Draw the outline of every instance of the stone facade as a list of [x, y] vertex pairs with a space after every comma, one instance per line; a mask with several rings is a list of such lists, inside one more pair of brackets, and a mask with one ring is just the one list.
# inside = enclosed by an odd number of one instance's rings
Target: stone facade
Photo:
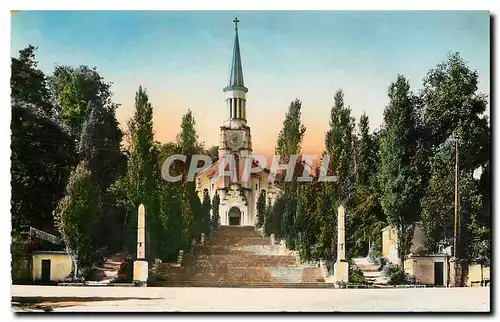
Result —
[[444, 286], [448, 285], [449, 279], [449, 267], [448, 256], [444, 254], [432, 254], [428, 255], [411, 255], [405, 262], [405, 272], [415, 276], [416, 282], [420, 284], [439, 286]]
[[221, 225], [253, 226], [257, 223], [256, 212], [256, 205], [261, 191], [265, 191], [267, 197], [274, 201], [279, 191], [269, 179], [270, 172], [266, 164], [261, 164], [252, 155], [252, 145], [250, 128], [247, 124], [247, 99], [246, 94], [248, 89], [244, 86], [237, 27], [234, 44], [232, 65], [229, 85], [224, 88], [226, 109], [228, 118], [224, 122], [220, 128], [219, 153], [219, 160], [209, 167], [200, 172], [197, 176], [197, 190], [201, 200], [206, 192], [212, 200], [216, 193], [220, 199], [219, 213]]
[[[32, 259], [32, 277], [33, 281], [39, 281], [45, 279], [48, 281], [61, 281], [70, 275], [73, 269], [73, 262], [71, 256], [65, 252], [61, 251], [40, 251], [38, 252], [33, 252]], [[48, 263], [50, 269], [47, 269], [47, 271], [50, 276], [45, 277], [43, 271], [44, 262]]]
[[[401, 260], [399, 258], [397, 250], [397, 241], [398, 243], [397, 231], [395, 227], [387, 226], [382, 229], [382, 255], [393, 263], [396, 264], [401, 264]], [[425, 252], [425, 234], [419, 224], [416, 224], [415, 230], [411, 248], [410, 250], [410, 254], [419, 254]]]

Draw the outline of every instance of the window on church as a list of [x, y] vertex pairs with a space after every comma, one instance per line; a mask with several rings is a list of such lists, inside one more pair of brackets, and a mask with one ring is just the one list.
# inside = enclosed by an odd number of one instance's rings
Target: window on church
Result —
[[258, 190], [258, 184], [255, 185], [255, 190]]

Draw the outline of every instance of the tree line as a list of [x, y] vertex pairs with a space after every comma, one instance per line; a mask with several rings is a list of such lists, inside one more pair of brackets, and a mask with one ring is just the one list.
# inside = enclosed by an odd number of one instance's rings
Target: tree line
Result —
[[[455, 195], [455, 145], [458, 140], [460, 203], [459, 235], [456, 253], [465, 265], [470, 262], [488, 263], [491, 257], [490, 176], [490, 125], [485, 113], [488, 104], [486, 95], [478, 91], [478, 75], [458, 53], [450, 53], [446, 60], [429, 70], [422, 82], [422, 89], [417, 93], [412, 91], [408, 79], [400, 74], [388, 88], [389, 103], [384, 110], [382, 127], [370, 132], [368, 116], [364, 112], [356, 124], [350, 106], [345, 103], [343, 90], [339, 89], [334, 96], [330, 114], [329, 128], [325, 134], [325, 154], [329, 154], [329, 161], [322, 158], [321, 162], [329, 162], [329, 175], [335, 174], [338, 180], [332, 183], [318, 181], [316, 175], [312, 183], [301, 183], [296, 180], [306, 165], [303, 160], [297, 163], [292, 182], [278, 181], [283, 195], [272, 205], [262, 192], [258, 202], [258, 222], [267, 234], [274, 234], [286, 240], [287, 247], [298, 251], [305, 260], [325, 259], [330, 263], [335, 262], [337, 245], [336, 211], [341, 203], [347, 210], [346, 245], [349, 257], [366, 256], [370, 243], [376, 255], [381, 256], [382, 240], [381, 229], [388, 225], [396, 228], [398, 236], [398, 256], [403, 262], [409, 253], [416, 225], [420, 225], [426, 236], [426, 248], [428, 252], [437, 252], [453, 245]], [[294, 154], [300, 154], [302, 140], [307, 128], [301, 123], [301, 101], [297, 99], [291, 102], [277, 140], [276, 153], [284, 163]], [[473, 173], [478, 167], [484, 170], [479, 179], [474, 178]]]
[[[193, 115], [190, 110], [182, 117], [180, 131], [175, 141], [162, 144], [154, 140], [152, 117], [153, 109], [146, 90], [139, 86], [135, 98], [135, 111], [124, 132], [120, 129], [115, 112], [121, 106], [113, 101], [112, 84], [104, 80], [96, 69], [85, 66], [56, 66], [51, 75], [45, 75], [37, 66], [34, 46], [29, 46], [19, 51], [19, 57], [12, 57], [11, 98], [12, 117], [11, 122], [11, 180], [12, 192], [11, 207], [13, 243], [26, 244], [29, 226], [60, 235], [67, 250], [84, 270], [100, 260], [100, 255], [125, 249], [134, 254], [136, 246], [137, 210], [141, 203], [145, 205], [147, 222], [147, 259], [174, 260], [180, 249], [188, 250], [193, 239], [199, 240], [201, 233], [212, 234], [218, 227], [218, 195], [212, 201], [207, 194], [200, 201], [194, 183], [173, 184], [161, 179], [161, 165], [168, 155], [182, 153], [187, 155], [204, 154], [216, 158], [217, 150], [212, 147], [207, 150], [198, 142]], [[187, 175], [187, 168], [178, 163], [170, 172]]]
[[[12, 190], [11, 208], [13, 241], [22, 243], [30, 226], [61, 235], [67, 249], [77, 260], [80, 267], [89, 267], [98, 260], [97, 254], [127, 249], [133, 253], [136, 245], [137, 209], [140, 203], [145, 204], [147, 223], [147, 259], [175, 260], [179, 249], [189, 250], [192, 239], [199, 239], [201, 233], [210, 234], [218, 229], [218, 194], [211, 200], [206, 192], [200, 200], [195, 182], [169, 183], [161, 178], [161, 164], [169, 155], [182, 153], [188, 156], [187, 162], [173, 164], [170, 174], [186, 176], [192, 154], [206, 154], [217, 160], [217, 147], [206, 148], [199, 141], [192, 111], [183, 115], [178, 135], [174, 141], [163, 143], [155, 141], [152, 121], [153, 111], [146, 89], [139, 87], [135, 96], [135, 111], [124, 132], [120, 128], [115, 114], [120, 105], [113, 101], [112, 83], [105, 81], [96, 69], [85, 66], [55, 66], [52, 75], [45, 75], [37, 66], [34, 47], [29, 45], [12, 58], [11, 180]], [[397, 228], [399, 240], [398, 251], [401, 259], [408, 253], [415, 225], [420, 222], [427, 236], [429, 251], [436, 251], [453, 244], [454, 175], [455, 139], [459, 141], [460, 223], [459, 257], [472, 261], [488, 262], [491, 256], [490, 181], [490, 124], [484, 113], [487, 107], [487, 96], [478, 92], [478, 75], [459, 54], [450, 54], [444, 62], [429, 70], [418, 93], [413, 92], [407, 79], [400, 74], [388, 89], [389, 102], [384, 111], [384, 120], [380, 129], [371, 132], [368, 116], [364, 113], [357, 123], [341, 89], [335, 93], [330, 113], [329, 129], [325, 134], [325, 154], [329, 155], [329, 175], [337, 175], [337, 182], [319, 182], [317, 174], [312, 182], [301, 183], [296, 180], [307, 164], [297, 162], [292, 182], [280, 181], [281, 196], [273, 203], [262, 192], [257, 203], [258, 224], [265, 232], [286, 240], [288, 248], [298, 250], [304, 260], [326, 259], [332, 263], [336, 257], [336, 210], [341, 203], [347, 210], [347, 247], [350, 257], [367, 254], [369, 242], [380, 255], [381, 249], [381, 229], [389, 224]], [[293, 155], [299, 154], [306, 129], [301, 120], [302, 103], [298, 99], [291, 102], [277, 140], [276, 153], [284, 163]], [[485, 169], [479, 181], [472, 176], [477, 167]]]

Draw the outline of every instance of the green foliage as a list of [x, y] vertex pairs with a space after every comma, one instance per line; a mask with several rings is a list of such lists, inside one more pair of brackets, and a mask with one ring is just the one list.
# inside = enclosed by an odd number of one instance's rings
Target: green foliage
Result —
[[167, 182], [159, 184], [160, 212], [160, 218], [164, 233], [161, 237], [163, 241], [162, 247], [160, 253], [160, 258], [164, 260], [175, 261], [179, 250], [181, 249], [185, 249], [187, 245], [186, 237], [183, 232], [184, 226], [184, 219], [182, 215], [183, 203], [179, 187], [172, 183], [165, 183]]
[[218, 146], [213, 146], [208, 149], [204, 151], [204, 155], [206, 155], [210, 156], [213, 164], [219, 160], [219, 151]]
[[305, 126], [301, 122], [301, 112], [302, 104], [300, 100], [296, 99], [290, 103], [290, 104], [283, 123], [283, 127], [278, 136], [277, 144], [274, 152], [281, 157], [287, 158], [291, 155], [298, 154], [300, 151], [302, 141], [306, 130]]
[[100, 214], [100, 192], [98, 187], [94, 185], [91, 176], [88, 163], [85, 161], [81, 161], [70, 177], [65, 197], [61, 199], [58, 207], [55, 213], [55, 221], [64, 242], [69, 252], [76, 257], [78, 262], [81, 266], [88, 267], [92, 262], [92, 255], [95, 250], [95, 233]]
[[351, 209], [354, 196], [355, 176], [353, 160], [355, 154], [353, 144], [354, 119], [351, 115], [351, 108], [344, 105], [344, 95], [341, 89], [336, 91], [334, 98], [334, 105], [331, 110], [330, 121], [330, 127], [326, 134], [325, 141], [326, 150], [330, 157], [330, 168], [337, 177], [337, 181], [332, 184], [333, 189], [330, 194], [333, 202], [339, 205], [343, 203], [346, 209]]
[[269, 197], [266, 203], [265, 220], [264, 233], [268, 236], [274, 233], [276, 237], [282, 237], [281, 230], [281, 221], [284, 211], [286, 203], [284, 198], [281, 196], [273, 203]]
[[194, 239], [199, 240], [203, 227], [203, 223], [205, 216], [202, 211], [201, 202], [197, 192], [195, 183], [191, 181], [186, 181], [192, 155], [200, 153], [203, 151], [203, 146], [198, 141], [198, 136], [195, 127], [196, 123], [191, 111], [189, 109], [187, 113], [183, 115], [181, 122], [181, 130], [177, 136], [176, 143], [178, 151], [187, 156], [186, 162], [178, 166], [180, 173], [182, 173], [184, 180], [182, 187], [183, 200], [184, 206], [183, 211], [184, 225], [184, 233], [188, 241]]
[[116, 181], [110, 188], [118, 203], [126, 208], [127, 212], [124, 224], [126, 231], [126, 247], [133, 250], [136, 244], [137, 210], [140, 203], [144, 204], [146, 212], [146, 257], [151, 258], [158, 256], [161, 243], [162, 227], [160, 223], [160, 200], [158, 196], [158, 186], [160, 170], [158, 166], [158, 156], [159, 152], [153, 142], [153, 126], [152, 121], [153, 109], [149, 101], [146, 91], [139, 87], [135, 99], [135, 113], [129, 124], [129, 130], [132, 140], [130, 155], [127, 166], [127, 172]]
[[35, 59], [35, 52], [37, 48], [31, 45], [19, 50], [19, 58], [11, 58], [11, 77], [10, 81], [11, 89], [11, 97], [36, 106], [48, 115], [52, 114], [54, 108], [50, 101], [50, 93], [47, 87], [47, 79], [43, 71], [37, 68], [38, 63]]
[[64, 195], [65, 186], [72, 169], [77, 163], [75, 155], [75, 144], [70, 132], [58, 117], [51, 103], [44, 73], [38, 69], [34, 54], [35, 48], [31, 45], [24, 49], [20, 50], [19, 58], [12, 58], [11, 73], [11, 175], [11, 199], [12, 231], [27, 231], [30, 225], [48, 232], [55, 232], [52, 212], [56, 207], [60, 198]]
[[368, 282], [364, 276], [361, 270], [357, 268], [353, 268], [349, 269], [349, 283], [352, 284], [364, 285], [368, 284]]
[[454, 229], [453, 220], [454, 216], [455, 172], [455, 148], [453, 142], [449, 141], [442, 145], [435, 153], [431, 160], [431, 175], [425, 196], [422, 199], [422, 224], [426, 237], [426, 248], [428, 251], [435, 252], [439, 251], [439, 246], [443, 247], [447, 247], [453, 244], [453, 233]]
[[92, 106], [101, 105], [112, 112], [118, 106], [112, 102], [111, 84], [105, 82], [95, 67], [90, 69], [88, 66], [83, 65], [76, 68], [69, 66], [56, 66], [53, 74], [49, 79], [50, 88], [52, 93], [58, 110], [62, 116], [64, 123], [68, 125], [76, 136], [79, 136], [84, 124], [92, 110]]
[[424, 89], [421, 94], [424, 105], [424, 116], [427, 126], [430, 130], [433, 146], [438, 146], [453, 134], [459, 137], [460, 143], [460, 169], [474, 170], [478, 165], [483, 164], [490, 158], [490, 132], [487, 118], [484, 114], [487, 106], [487, 95], [478, 92], [478, 73], [470, 68], [467, 62], [457, 53], [451, 53], [446, 60], [429, 71], [424, 81]]
[[380, 148], [380, 154], [381, 162], [379, 174], [379, 180], [381, 191], [381, 204], [389, 224], [397, 229], [398, 235], [398, 256], [403, 263], [409, 252], [414, 233], [415, 225], [420, 213], [420, 200], [422, 193], [422, 186], [416, 158], [416, 143], [419, 139], [417, 125], [416, 99], [411, 92], [409, 82], [400, 74], [397, 81], [389, 86], [389, 97], [390, 101], [384, 112], [384, 128], [381, 135]]
[[263, 227], [265, 223], [266, 203], [266, 191], [262, 190], [259, 195], [259, 198], [258, 198], [256, 207], [257, 211], [257, 226], [258, 228]]
[[[183, 115], [181, 122], [181, 132], [177, 135], [176, 142], [180, 149], [180, 153], [190, 156], [198, 153], [202, 151], [203, 147], [198, 141], [198, 136], [195, 127], [196, 123], [193, 115], [191, 110], [188, 110], [186, 114]], [[189, 161], [185, 163], [189, 165]]]
[[387, 225], [385, 215], [382, 210], [380, 202], [380, 196], [377, 178], [379, 160], [378, 153], [379, 148], [377, 134], [369, 134], [369, 120], [367, 115], [363, 114], [360, 119], [359, 126], [360, 139], [356, 153], [357, 158], [356, 167], [357, 177], [355, 191], [355, 205], [354, 210], [349, 218], [347, 230], [351, 241], [349, 252], [351, 257], [358, 256], [364, 256], [369, 252], [368, 247], [370, 243], [374, 249], [381, 249], [382, 245], [381, 229]]
[[[301, 112], [302, 104], [300, 100], [296, 99], [290, 104], [283, 123], [283, 127], [279, 134], [275, 152], [283, 163], [289, 163], [291, 155], [297, 155], [300, 153], [302, 141], [306, 130], [305, 126], [301, 123]], [[294, 249], [298, 233], [295, 227], [296, 208], [297, 200], [297, 176], [302, 174], [300, 160], [298, 160], [293, 174], [293, 178], [291, 182], [284, 180], [280, 180], [280, 187], [284, 192], [282, 198], [284, 205], [280, 218], [280, 228], [277, 228], [278, 219], [274, 218], [271, 219], [273, 228], [270, 229], [274, 231], [279, 230], [279, 235], [285, 238], [288, 249]]]
[[487, 107], [487, 95], [478, 92], [478, 75], [458, 53], [448, 55], [446, 60], [429, 71], [425, 79], [422, 94], [425, 121], [431, 135], [429, 140], [434, 148], [428, 190], [422, 201], [423, 211], [423, 225], [428, 237], [428, 247], [434, 251], [438, 245], [447, 246], [453, 244], [455, 190], [455, 140], [458, 140], [459, 155], [460, 220], [457, 255], [466, 261], [488, 262], [490, 257], [490, 231], [491, 223], [487, 206], [490, 198], [490, 184], [483, 185], [472, 178], [472, 173], [477, 167], [489, 164], [490, 154], [490, 131], [488, 119], [484, 114]]
[[218, 230], [219, 228], [219, 221], [220, 217], [219, 212], [220, 198], [218, 194], [216, 192], [215, 194], [212, 201], [212, 216], [211, 221], [212, 231], [214, 232]]

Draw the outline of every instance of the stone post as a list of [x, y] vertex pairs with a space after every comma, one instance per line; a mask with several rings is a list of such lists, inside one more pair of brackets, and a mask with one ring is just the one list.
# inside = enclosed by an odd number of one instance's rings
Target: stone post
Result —
[[272, 247], [273, 246], [275, 245], [275, 234], [271, 234], [270, 237]]
[[338, 209], [338, 217], [337, 215], [338, 221], [337, 225], [338, 227], [338, 235], [337, 242], [338, 240], [337, 260], [334, 266], [334, 270], [335, 282], [343, 282], [348, 283], [349, 266], [345, 256], [345, 210], [343, 206], [344, 205], [340, 205]]
[[205, 240], [205, 233], [201, 233], [200, 239], [200, 243], [203, 247]]
[[148, 263], [145, 259], [145, 231], [146, 227], [145, 222], [145, 209], [143, 204], [141, 204], [138, 209], [138, 218], [137, 241], [137, 259], [134, 263], [133, 272], [133, 280], [136, 285], [143, 286], [147, 286], [148, 272]]

